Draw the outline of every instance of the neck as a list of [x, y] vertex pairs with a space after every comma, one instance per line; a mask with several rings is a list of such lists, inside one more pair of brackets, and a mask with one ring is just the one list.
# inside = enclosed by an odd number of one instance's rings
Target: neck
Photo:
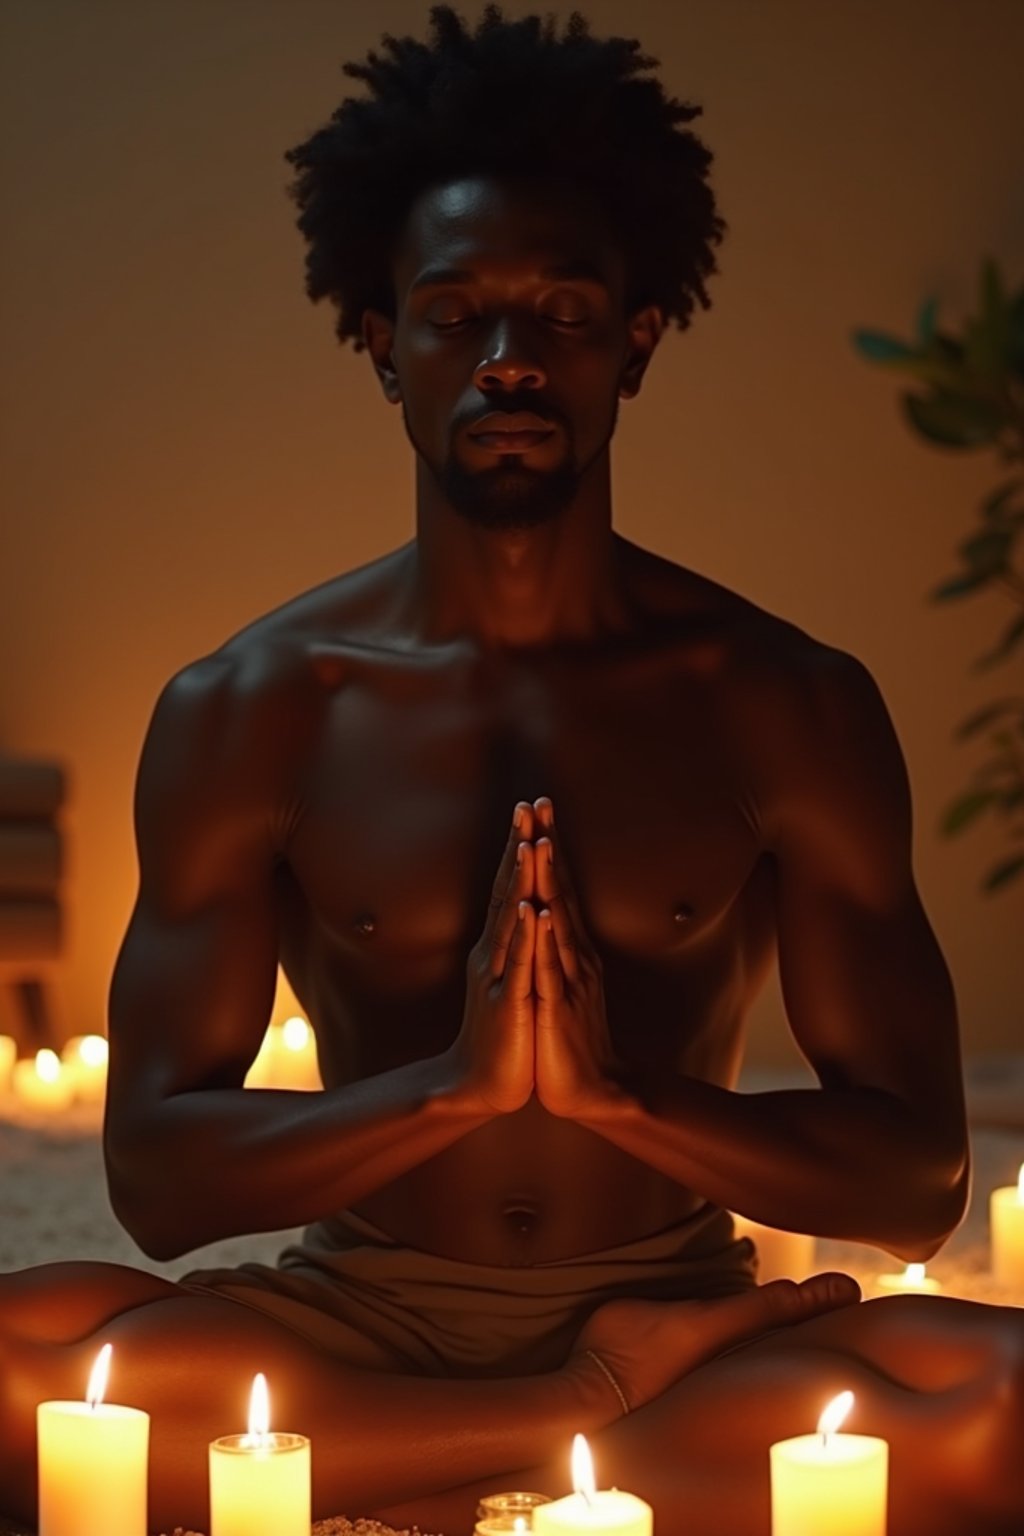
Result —
[[417, 464], [417, 531], [414, 585], [417, 630], [427, 639], [438, 641], [470, 637], [489, 647], [539, 647], [592, 639], [625, 627], [627, 615], [617, 537], [611, 529], [609, 458], [605, 454], [586, 477], [572, 506], [549, 523], [525, 530], [497, 531], [478, 528], [452, 511], [442, 499], [421, 460]]

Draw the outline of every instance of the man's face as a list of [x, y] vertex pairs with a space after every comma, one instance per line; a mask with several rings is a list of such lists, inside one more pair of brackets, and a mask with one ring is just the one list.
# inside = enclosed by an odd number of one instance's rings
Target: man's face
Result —
[[[383, 350], [378, 329], [374, 360], [392, 359], [389, 398], [401, 400], [407, 434], [448, 505], [475, 525], [498, 529], [532, 527], [556, 517], [572, 503], [588, 470], [605, 451], [615, 427], [624, 366], [631, 354], [631, 333], [624, 305], [625, 267], [597, 201], [577, 188], [472, 176], [429, 189], [413, 204], [394, 262], [397, 320]], [[516, 435], [515, 427], [537, 428], [531, 436]]]

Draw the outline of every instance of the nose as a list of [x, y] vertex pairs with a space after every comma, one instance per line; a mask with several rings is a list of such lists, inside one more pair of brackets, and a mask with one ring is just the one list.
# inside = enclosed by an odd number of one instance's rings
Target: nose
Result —
[[485, 355], [474, 371], [474, 384], [483, 391], [499, 388], [543, 388], [547, 382], [546, 373], [523, 341], [522, 326], [514, 324], [511, 316], [504, 316], [493, 325], [488, 336]]

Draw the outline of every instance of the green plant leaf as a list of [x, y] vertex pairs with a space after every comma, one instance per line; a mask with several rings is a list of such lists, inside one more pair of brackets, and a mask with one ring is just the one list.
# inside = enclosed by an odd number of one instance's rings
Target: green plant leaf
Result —
[[915, 330], [919, 343], [926, 348], [935, 336], [938, 308], [938, 298], [933, 295], [925, 298], [919, 307], [916, 318]]
[[853, 344], [865, 359], [872, 362], [890, 364], [916, 358], [918, 354], [914, 349], [898, 339], [883, 333], [859, 328], [852, 335]]
[[973, 664], [975, 670], [984, 670], [1009, 656], [1024, 637], [1024, 612], [1020, 612], [1011, 622], [994, 648], [981, 656]]
[[930, 592], [929, 596], [932, 601], [945, 601], [969, 594], [998, 579], [999, 571], [984, 569], [976, 569], [948, 580]]
[[998, 436], [1004, 424], [1003, 413], [989, 401], [975, 397], [941, 391], [929, 396], [903, 395], [902, 400], [905, 413], [913, 429], [930, 441], [947, 447], [968, 448], [992, 443]]
[[943, 835], [950, 836], [957, 834], [983, 811], [995, 802], [997, 795], [995, 789], [972, 789], [959, 797], [948, 807], [941, 821], [940, 828]]
[[1018, 490], [1024, 491], [1024, 480], [1019, 475], [1004, 481], [987, 495], [981, 504], [981, 512], [987, 519], [998, 521], [1002, 519], [1004, 510], [1012, 500]]
[[1019, 711], [1024, 715], [1024, 700], [1017, 698], [1008, 698], [991, 703], [972, 713], [958, 725], [953, 738], [962, 742], [996, 720], [1002, 718], [1006, 713]]
[[983, 880], [982, 889], [989, 893], [997, 890], [1014, 879], [1024, 871], [1024, 851], [1001, 861], [991, 868]]

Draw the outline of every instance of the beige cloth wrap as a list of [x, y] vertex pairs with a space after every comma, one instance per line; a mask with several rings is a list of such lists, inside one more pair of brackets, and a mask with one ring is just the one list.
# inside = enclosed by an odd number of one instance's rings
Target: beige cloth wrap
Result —
[[276, 1267], [247, 1262], [236, 1268], [190, 1272], [178, 1282], [190, 1291], [231, 1298], [279, 1321], [320, 1349], [355, 1367], [432, 1377], [497, 1377], [536, 1374], [556, 1369], [565, 1362], [585, 1321], [601, 1303], [617, 1298], [672, 1300], [721, 1297], [754, 1287], [756, 1263], [752, 1242], [735, 1237], [730, 1214], [707, 1204], [690, 1216], [640, 1240], [577, 1257], [516, 1267], [467, 1263], [401, 1245], [365, 1219], [349, 1212], [306, 1229], [303, 1243], [285, 1248]]

